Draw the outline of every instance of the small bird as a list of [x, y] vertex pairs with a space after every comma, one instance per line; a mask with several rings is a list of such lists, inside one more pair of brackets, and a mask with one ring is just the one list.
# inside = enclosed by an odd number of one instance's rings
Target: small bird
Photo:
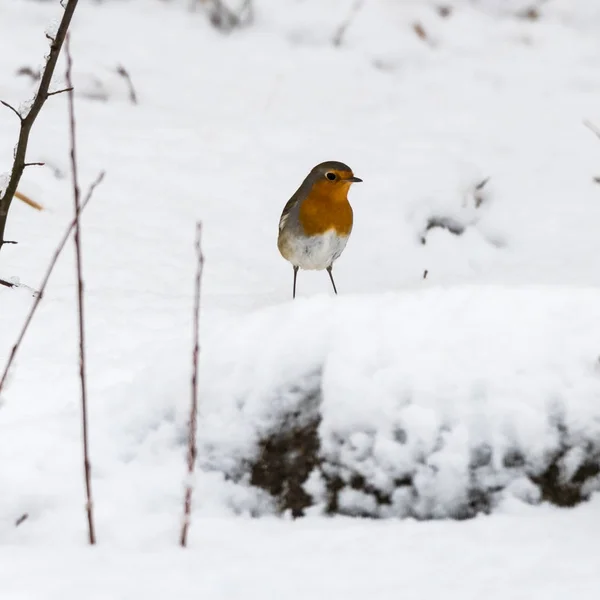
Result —
[[296, 284], [298, 269], [309, 270], [327, 270], [335, 295], [337, 291], [332, 272], [333, 264], [345, 248], [353, 226], [353, 212], [346, 196], [351, 184], [361, 181], [346, 164], [335, 161], [326, 161], [314, 167], [297, 190], [284, 207], [279, 223], [278, 248], [282, 256], [293, 265], [293, 299], [296, 294]]

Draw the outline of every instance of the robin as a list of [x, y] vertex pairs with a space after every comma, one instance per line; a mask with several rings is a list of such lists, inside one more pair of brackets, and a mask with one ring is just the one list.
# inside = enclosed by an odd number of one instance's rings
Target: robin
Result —
[[335, 161], [328, 161], [317, 165], [310, 172], [301, 185], [284, 207], [279, 224], [278, 248], [282, 256], [293, 265], [293, 298], [295, 298], [298, 269], [311, 270], [327, 270], [335, 295], [337, 291], [332, 273], [333, 263], [343, 252], [351, 232], [353, 223], [353, 212], [346, 196], [351, 184], [361, 181], [346, 164]]

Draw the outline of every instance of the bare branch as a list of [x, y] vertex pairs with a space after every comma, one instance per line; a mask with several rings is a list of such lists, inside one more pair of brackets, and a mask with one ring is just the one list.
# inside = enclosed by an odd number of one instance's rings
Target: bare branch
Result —
[[31, 105], [30, 109], [25, 117], [21, 116], [14, 108], [8, 105], [19, 116], [21, 125], [9, 182], [0, 200], [0, 250], [5, 242], [4, 237], [7, 218], [10, 207], [25, 167], [28, 142], [32, 127], [48, 97], [48, 91], [65, 37], [71, 22], [78, 0], [68, 0], [64, 8], [64, 12], [55, 37], [45, 35], [51, 42], [51, 46], [42, 75], [39, 82], [38, 89]]
[[341, 23], [336, 33], [333, 37], [332, 42], [334, 46], [339, 47], [342, 43], [345, 35], [349, 27], [364, 4], [364, 0], [355, 0], [355, 1], [345, 21]]
[[[90, 186], [83, 202], [80, 209], [80, 213], [86, 207], [92, 196], [96, 188], [103, 180], [105, 175], [105, 171], [102, 171], [93, 182]], [[74, 220], [72, 228], [76, 225]]]
[[128, 86], [129, 90], [129, 97], [132, 104], [137, 105], [138, 101], [137, 94], [130, 75], [123, 65], [118, 65], [116, 69], [117, 74], [124, 78]]
[[191, 510], [193, 486], [192, 481], [197, 453], [197, 444], [196, 440], [198, 403], [198, 369], [199, 347], [199, 325], [201, 281], [204, 263], [204, 258], [201, 247], [202, 233], [202, 226], [199, 221], [196, 226], [196, 238], [195, 245], [197, 260], [194, 295], [193, 340], [192, 372], [191, 387], [191, 400], [188, 439], [188, 452], [187, 456], [188, 478], [185, 494], [184, 505], [184, 515], [180, 538], [180, 545], [186, 548], [188, 532], [191, 521]]
[[89, 457], [89, 447], [87, 403], [85, 324], [83, 285], [80, 221], [80, 214], [81, 210], [76, 148], [76, 127], [74, 107], [74, 95], [72, 81], [72, 59], [70, 51], [70, 37], [67, 32], [65, 48], [67, 65], [66, 70], [66, 81], [69, 89], [68, 97], [70, 140], [70, 151], [73, 191], [75, 223], [74, 236], [76, 259], [79, 341], [79, 370], [81, 389], [82, 422], [84, 471], [86, 491], [86, 509], [88, 524], [89, 543], [93, 546], [96, 542], [93, 514], [93, 507], [91, 483], [91, 469]]
[[56, 91], [49, 92], [45, 95], [48, 97], [56, 95], [63, 93], [66, 93], [72, 91], [73, 89], [72, 87], [68, 87], [68, 88], [61, 89]]
[[21, 122], [24, 120], [22, 116], [19, 111], [18, 111], [11, 105], [7, 102], [0, 99], [0, 103], [14, 112]]
[[43, 162], [31, 162], [27, 163], [24, 163], [24, 169], [25, 167], [34, 166], [45, 166], [45, 163]]
[[[22, 342], [45, 291], [49, 280], [56, 264], [77, 222], [78, 218], [76, 216], [68, 226], [63, 235], [52, 257], [34, 301], [17, 339], [10, 353], [7, 363], [0, 379], [0, 394], [2, 390], [11, 367]], [[86, 208], [92, 197], [93, 193], [96, 188], [104, 178], [105, 173], [101, 172], [89, 189], [85, 199], [81, 206], [80, 214]], [[21, 287], [17, 284], [0, 279], [0, 284], [9, 287]]]

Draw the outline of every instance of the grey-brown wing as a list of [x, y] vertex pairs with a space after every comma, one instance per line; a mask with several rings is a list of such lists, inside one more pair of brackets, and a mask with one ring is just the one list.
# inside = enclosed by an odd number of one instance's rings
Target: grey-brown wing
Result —
[[282, 212], [279, 223], [279, 231], [281, 232], [284, 228], [286, 224], [291, 212], [296, 204], [297, 200], [295, 194], [286, 204]]

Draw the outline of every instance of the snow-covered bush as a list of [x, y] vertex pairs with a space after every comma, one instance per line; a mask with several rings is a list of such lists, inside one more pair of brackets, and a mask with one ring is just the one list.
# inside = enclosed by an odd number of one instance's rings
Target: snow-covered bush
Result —
[[253, 486], [269, 492], [278, 511], [290, 510], [295, 516], [310, 512], [378, 517], [465, 518], [491, 511], [507, 494], [532, 503], [546, 501], [562, 506], [574, 506], [600, 487], [600, 293], [593, 291], [513, 290], [493, 287], [446, 290], [438, 289], [369, 298], [314, 299], [263, 311], [234, 323], [239, 343], [211, 342], [205, 351], [205, 386], [201, 429], [203, 469], [218, 471], [241, 486]]

